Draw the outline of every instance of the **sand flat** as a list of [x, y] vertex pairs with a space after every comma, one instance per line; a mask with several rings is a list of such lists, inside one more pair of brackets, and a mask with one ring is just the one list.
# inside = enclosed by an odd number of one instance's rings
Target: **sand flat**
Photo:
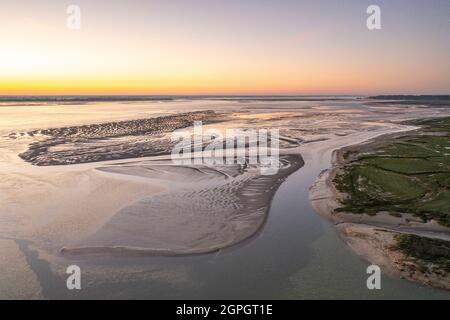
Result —
[[38, 278], [30, 268], [24, 255], [20, 250], [18, 245], [12, 240], [4, 239], [0, 239], [0, 250], [2, 258], [0, 260], [0, 299], [41, 299], [43, 298], [40, 284]]
[[[367, 108], [361, 105], [354, 108], [359, 112], [350, 112], [348, 107], [314, 109], [309, 102], [258, 103], [246, 102], [228, 104], [222, 101], [190, 101], [158, 104], [94, 104], [80, 107], [51, 105], [41, 108], [21, 105], [16, 116], [13, 107], [0, 107], [0, 168], [3, 175], [0, 181], [0, 197], [2, 204], [0, 211], [0, 235], [12, 239], [24, 239], [56, 270], [61, 270], [74, 260], [96, 261], [88, 253], [111, 253], [115, 256], [160, 254], [177, 255], [215, 251], [247, 240], [252, 241], [254, 236], [264, 232], [264, 222], [270, 212], [270, 196], [261, 196], [265, 192], [272, 195], [275, 190], [268, 190], [267, 186], [276, 186], [283, 181], [261, 180], [259, 175], [239, 170], [227, 171], [216, 166], [208, 168], [194, 168], [155, 167], [155, 160], [168, 161], [169, 157], [130, 153], [128, 160], [100, 158], [92, 162], [60, 165], [37, 166], [24, 161], [18, 155], [28, 150], [29, 145], [49, 137], [38, 134], [25, 134], [38, 130], [90, 125], [89, 132], [95, 135], [98, 125], [129, 120], [136, 124], [135, 120], [153, 118], [170, 114], [212, 109], [236, 116], [237, 121], [210, 123], [204, 128], [278, 128], [281, 134], [280, 153], [284, 156], [301, 156], [305, 163], [301, 170], [314, 174], [329, 166], [333, 150], [394, 131], [409, 129], [398, 122], [408, 119], [448, 114], [447, 109], [418, 108], [412, 107], [405, 111], [387, 115], [373, 107]], [[151, 143], [160, 136], [143, 139], [138, 135], [89, 138], [89, 134], [77, 140], [49, 147], [51, 153], [63, 152], [61, 159], [70, 151], [75, 157], [90, 153], [90, 147], [99, 147], [117, 154], [124, 151], [118, 145], [136, 147], [135, 142]], [[73, 250], [73, 255], [59, 252], [62, 247]]]
[[65, 254], [98, 254], [105, 253], [126, 254], [177, 255], [212, 252], [238, 243], [254, 235], [262, 226], [267, 216], [271, 200], [278, 186], [288, 175], [301, 167], [304, 161], [298, 156], [283, 156], [284, 165], [277, 174], [269, 176], [261, 175], [258, 167], [243, 169], [238, 165], [233, 171], [233, 166], [224, 166], [222, 175], [215, 169], [204, 166], [183, 166], [159, 165], [144, 163], [128, 164], [124, 167], [117, 166], [101, 168], [104, 172], [110, 171], [116, 174], [129, 175], [157, 179], [169, 179], [173, 184], [169, 191], [143, 198], [123, 208], [95, 233], [88, 237], [67, 246], [61, 251]]

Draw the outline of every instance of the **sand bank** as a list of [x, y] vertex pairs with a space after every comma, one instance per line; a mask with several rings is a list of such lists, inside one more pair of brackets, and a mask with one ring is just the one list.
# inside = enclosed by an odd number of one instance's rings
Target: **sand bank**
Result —
[[[24, 279], [38, 278], [39, 282], [18, 282], [28, 296], [51, 297], [53, 283], [47, 274], [40, 273], [25, 256], [30, 254], [13, 245], [23, 241], [29, 243], [33, 255], [49, 265], [48, 273], [58, 274], [64, 278], [66, 265], [78, 261], [95, 264], [97, 259], [83, 253], [123, 255], [182, 254], [213, 251], [255, 237], [263, 227], [268, 214], [269, 201], [275, 190], [268, 190], [269, 185], [276, 188], [291, 171], [285, 167], [280, 181], [265, 181], [256, 168], [245, 171], [241, 168], [201, 167], [184, 168], [168, 166], [162, 156], [154, 156], [160, 147], [167, 148], [166, 131], [173, 123], [158, 132], [152, 129], [153, 118], [188, 113], [199, 110], [211, 116], [207, 111], [212, 109], [219, 115], [219, 122], [230, 116], [234, 120], [210, 124], [214, 128], [280, 128], [282, 155], [300, 155], [306, 160], [303, 169], [308, 178], [329, 167], [332, 151], [404, 127], [388, 121], [401, 121], [411, 117], [423, 117], [447, 111], [427, 108], [399, 108], [387, 114], [378, 107], [365, 107], [360, 104], [318, 108], [312, 102], [259, 102], [185, 101], [160, 103], [101, 103], [72, 106], [68, 105], [20, 106], [0, 108], [0, 165], [3, 175], [0, 181], [0, 236], [10, 239], [11, 256], [4, 267], [13, 270], [16, 263], [18, 274], [5, 278], [8, 283], [22, 274]], [[42, 153], [37, 154], [36, 161], [43, 161], [41, 167], [25, 161], [17, 155], [27, 151], [32, 143], [42, 143]], [[117, 281], [104, 273], [105, 265], [97, 265], [96, 269], [107, 283]], [[61, 255], [59, 250], [64, 247], [74, 251]], [[128, 276], [130, 265], [125, 265], [122, 270]], [[176, 127], [184, 121], [175, 120]], [[137, 273], [131, 278], [139, 279]], [[48, 165], [52, 162], [63, 165]]]
[[189, 127], [197, 120], [207, 124], [225, 120], [224, 115], [208, 110], [141, 119], [66, 127], [36, 130], [25, 133], [12, 133], [8, 136], [13, 139], [25, 135], [33, 137], [38, 136], [39, 140], [30, 144], [27, 150], [19, 155], [22, 159], [35, 165], [42, 166], [75, 164], [93, 162], [169, 154], [174, 144], [168, 134], [178, 129]]
[[[402, 233], [407, 233], [450, 241], [450, 230], [432, 220], [425, 223], [419, 218], [409, 214], [404, 214], [400, 217], [393, 216], [386, 212], [381, 212], [376, 215], [356, 214], [334, 211], [341, 206], [340, 202], [346, 195], [337, 191], [333, 183], [334, 178], [340, 165], [343, 161], [343, 154], [350, 150], [357, 150], [363, 142], [350, 146], [343, 147], [334, 151], [332, 161], [332, 167], [322, 172], [310, 189], [310, 199], [313, 207], [318, 214], [334, 223], [345, 241], [356, 254], [370, 263], [379, 265], [386, 274], [393, 276], [399, 276], [428, 285], [441, 288], [450, 289], [447, 277], [428, 271], [423, 273], [417, 264], [402, 253], [395, 249], [395, 235]], [[404, 127], [406, 128], [393, 130], [389, 133], [372, 137], [363, 143], [370, 143], [381, 144], [395, 136], [416, 129], [413, 127]]]
[[450, 290], [450, 287], [447, 274], [434, 272], [432, 267], [425, 266], [418, 264], [415, 260], [408, 257], [400, 251], [396, 249], [396, 237], [400, 233], [390, 230], [376, 227], [369, 225], [350, 223], [343, 223], [336, 226], [343, 239], [356, 254], [372, 264], [378, 265], [386, 275], [404, 278], [437, 288]]
[[281, 156], [282, 165], [277, 174], [268, 176], [261, 175], [258, 166], [244, 166], [240, 165], [217, 167], [209, 167], [204, 165], [190, 166], [178, 166], [166, 162], [138, 161], [121, 166], [100, 167], [100, 171], [131, 178], [155, 179], [168, 186], [168, 191], [140, 199], [118, 211], [112, 218], [93, 234], [62, 249], [62, 254], [180, 255], [205, 253], [216, 251], [236, 244], [253, 236], [264, 225], [270, 206], [271, 200], [278, 187], [285, 178], [304, 164], [299, 155]]
[[41, 299], [43, 298], [40, 284], [38, 279], [28, 266], [26, 258], [19, 248], [15, 241], [7, 239], [0, 239], [0, 250], [2, 257], [0, 260], [0, 297], [3, 299]]

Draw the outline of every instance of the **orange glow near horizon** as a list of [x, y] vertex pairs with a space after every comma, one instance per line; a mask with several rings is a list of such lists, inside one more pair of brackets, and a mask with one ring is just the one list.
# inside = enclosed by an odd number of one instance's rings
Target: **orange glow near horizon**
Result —
[[[217, 13], [217, 3], [193, 2], [198, 8], [186, 11], [154, 1], [148, 2], [158, 7], [158, 11], [148, 9], [150, 17], [145, 16], [139, 11], [144, 11], [136, 0], [129, 4], [112, 4], [110, 10], [104, 12], [93, 2], [80, 1], [83, 11], [82, 30], [70, 31], [65, 26], [65, 8], [56, 1], [45, 0], [42, 4], [24, 11], [25, 5], [0, 5], [0, 19], [6, 27], [0, 29], [0, 95], [140, 94], [145, 95], [210, 94], [352, 94], [401, 93], [448, 93], [450, 88], [450, 72], [448, 32], [443, 23], [443, 29], [414, 31], [407, 25], [392, 26], [386, 21], [386, 30], [371, 32], [364, 28], [364, 6], [348, 9], [350, 18], [362, 11], [360, 19], [339, 20], [330, 13], [325, 18], [317, 11], [315, 19], [295, 15], [287, 10], [316, 9], [309, 1], [301, 1], [305, 7], [285, 8], [275, 2], [260, 12], [244, 6], [241, 21], [233, 20], [237, 9], [221, 3], [221, 13]], [[117, 19], [124, 10], [128, 14], [125, 21]], [[272, 18], [271, 24], [265, 23], [268, 15]]]

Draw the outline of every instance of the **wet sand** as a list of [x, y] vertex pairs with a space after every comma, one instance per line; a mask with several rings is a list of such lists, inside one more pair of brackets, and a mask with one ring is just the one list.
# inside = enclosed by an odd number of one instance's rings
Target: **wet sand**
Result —
[[38, 166], [63, 165], [93, 162], [169, 154], [174, 145], [167, 135], [176, 130], [190, 127], [196, 121], [201, 121], [205, 124], [227, 121], [224, 116], [208, 110], [142, 119], [67, 127], [36, 130], [24, 133], [13, 133], [8, 136], [13, 139], [24, 136], [37, 137], [41, 139], [30, 144], [27, 150], [19, 155], [22, 159]]
[[[0, 198], [2, 202], [0, 235], [8, 239], [26, 241], [39, 258], [49, 264], [50, 271], [64, 278], [64, 266], [75, 261], [97, 261], [92, 256], [107, 255], [126, 263], [120, 257], [140, 255], [184, 255], [194, 253], [218, 252], [228, 247], [239, 252], [239, 244], [251, 243], [256, 234], [264, 232], [265, 221], [270, 214], [271, 200], [284, 179], [298, 169], [307, 171], [316, 166], [328, 167], [333, 150], [402, 128], [396, 121], [444, 112], [446, 110], [427, 110], [412, 108], [409, 113], [401, 113], [401, 109], [387, 121], [385, 114], [374, 107], [364, 108], [344, 102], [338, 107], [329, 106], [327, 102], [254, 102], [232, 103], [220, 101], [208, 102], [165, 102], [166, 111], [159, 103], [118, 105], [46, 106], [38, 110], [33, 107], [5, 107], [1, 109], [1, 147], [0, 163], [4, 178], [0, 181]], [[103, 136], [103, 129], [122, 121], [130, 121], [134, 124], [147, 123], [149, 118], [196, 111], [209, 112], [214, 105], [214, 112], [225, 113], [227, 118], [232, 117], [233, 121], [211, 122], [208, 127], [280, 128], [282, 153], [288, 165], [275, 177], [262, 177], [257, 169], [207, 167], [175, 168], [167, 163], [167, 156], [129, 153], [130, 158], [126, 160], [105, 157], [90, 161], [78, 161], [64, 165], [34, 165], [19, 158], [32, 144], [59, 138], [59, 133], [53, 129], [87, 126], [88, 136], [75, 137], [68, 133], [63, 142], [44, 150], [41, 159], [53, 159], [64, 162], [84, 154], [89, 155], [90, 147], [107, 148], [109, 154], [121, 154], [124, 149], [139, 150], [132, 145], [141, 135], [125, 134]], [[26, 287], [11, 295], [20, 297], [50, 295], [45, 279], [37, 277], [36, 290]], [[11, 262], [20, 265], [16, 270], [38, 275], [19, 254], [11, 253]], [[150, 138], [151, 142], [164, 136], [167, 132], [160, 132]], [[1, 280], [9, 282], [12, 277], [0, 276]], [[116, 144], [121, 145], [117, 149], [109, 147]], [[21, 250], [12, 246], [11, 252]]]
[[386, 212], [380, 212], [375, 215], [361, 214], [355, 214], [344, 212], [335, 212], [335, 209], [341, 206], [340, 201], [345, 195], [336, 190], [333, 181], [336, 174], [344, 160], [343, 155], [348, 151], [361, 151], [369, 142], [371, 146], [380, 145], [398, 136], [403, 136], [409, 131], [417, 130], [419, 127], [407, 127], [377, 136], [360, 143], [335, 150], [333, 154], [332, 167], [322, 172], [310, 189], [310, 197], [314, 210], [324, 218], [333, 222], [340, 233], [343, 239], [356, 254], [370, 263], [380, 266], [385, 273], [392, 276], [401, 277], [439, 288], [450, 289], [448, 279], [440, 274], [432, 272], [425, 275], [416, 268], [412, 272], [410, 266], [418, 266], [395, 248], [395, 235], [405, 233], [450, 241], [450, 229], [433, 220], [424, 223], [421, 219], [410, 214], [404, 214], [400, 217], [393, 216]]
[[282, 166], [276, 175], [262, 176], [258, 167], [248, 168], [239, 165], [216, 168], [205, 166], [177, 166], [169, 164], [156, 164], [149, 162], [135, 162], [120, 166], [100, 167], [98, 170], [126, 177], [133, 176], [164, 180], [171, 184], [168, 191], [143, 198], [121, 209], [104, 225], [92, 235], [62, 249], [62, 254], [109, 254], [132, 255], [180, 255], [206, 253], [212, 252], [232, 246], [253, 236], [263, 225], [268, 213], [271, 200], [278, 187], [284, 179], [304, 164], [300, 156], [281, 156]]

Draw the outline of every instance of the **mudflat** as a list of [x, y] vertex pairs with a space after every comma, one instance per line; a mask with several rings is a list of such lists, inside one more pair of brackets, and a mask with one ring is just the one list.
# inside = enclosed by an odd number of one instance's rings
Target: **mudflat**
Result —
[[[17, 268], [8, 268], [30, 280], [14, 293], [18, 297], [49, 297], [53, 291], [52, 277], [64, 278], [65, 267], [75, 261], [87, 263], [86, 272], [93, 272], [93, 287], [96, 277], [104, 278], [105, 270], [117, 270], [111, 265], [96, 265], [99, 258], [108, 256], [124, 264], [129, 256], [189, 256], [193, 254], [219, 253], [222, 249], [237, 250], [261, 234], [270, 211], [271, 200], [284, 180], [296, 170], [312, 172], [329, 166], [332, 153], [337, 150], [388, 134], [418, 129], [419, 125], [404, 125], [405, 120], [449, 115], [446, 108], [424, 108], [413, 106], [371, 106], [359, 100], [340, 101], [333, 105], [328, 101], [255, 101], [204, 100], [124, 103], [117, 102], [72, 104], [10, 105], [0, 107], [0, 160], [3, 175], [0, 181], [1, 221], [0, 233]], [[177, 165], [172, 162], [169, 153], [173, 145], [170, 136], [173, 129], [191, 130], [191, 122], [201, 120], [206, 129], [224, 130], [232, 128], [279, 130], [280, 164], [278, 173], [272, 176], [262, 175], [258, 166], [245, 163], [231, 165]], [[17, 275], [10, 273], [0, 280], [7, 283]], [[118, 272], [128, 277], [129, 266]], [[132, 274], [138, 283], [140, 273]], [[108, 278], [113, 284], [116, 278]]]

